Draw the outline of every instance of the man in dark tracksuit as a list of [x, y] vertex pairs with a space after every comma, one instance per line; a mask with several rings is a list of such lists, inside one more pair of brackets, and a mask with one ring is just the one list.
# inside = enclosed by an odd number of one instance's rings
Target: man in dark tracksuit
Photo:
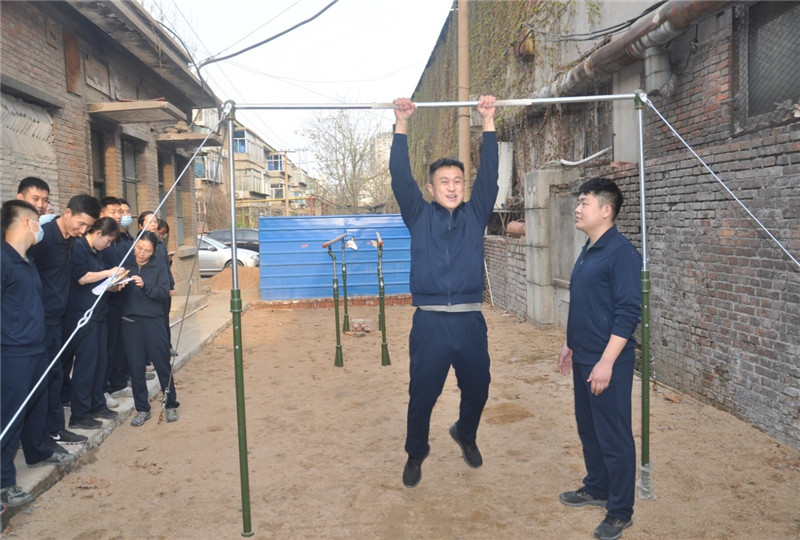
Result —
[[[71, 262], [71, 251], [73, 239], [84, 234], [89, 226], [99, 217], [100, 208], [99, 201], [93, 197], [84, 194], [71, 197], [63, 214], [43, 225], [44, 236], [42, 241], [31, 248], [30, 252], [36, 265], [42, 280], [46, 327], [46, 347], [50, 362], [56, 356], [68, 336], [63, 335], [62, 325], [70, 288]], [[63, 368], [64, 356], [50, 369], [47, 393], [47, 429], [55, 443], [72, 444], [85, 442], [87, 437], [72, 432], [66, 429], [64, 412], [62, 405], [62, 391], [65, 385]]]
[[2, 430], [9, 428], [2, 440], [2, 489], [0, 493], [2, 504], [18, 506], [31, 501], [33, 497], [16, 485], [16, 470], [13, 463], [18, 443], [21, 439], [26, 462], [31, 466], [72, 463], [76, 456], [65, 451], [58, 452], [48, 444], [45, 424], [47, 403], [44, 386], [40, 386], [11, 425], [11, 420], [46, 369], [48, 357], [45, 347], [45, 313], [42, 301], [42, 284], [35, 266], [28, 256], [29, 247], [41, 239], [41, 228], [38, 224], [38, 211], [30, 204], [20, 199], [5, 202], [2, 209], [2, 222], [3, 236], [1, 248], [0, 306], [2, 310], [0, 346], [0, 406]]
[[619, 188], [610, 180], [596, 177], [579, 187], [579, 203], [575, 211], [577, 228], [589, 236], [575, 264], [570, 281], [570, 301], [566, 342], [559, 356], [559, 371], [566, 375], [573, 371], [575, 413], [587, 474], [580, 489], [560, 494], [560, 501], [569, 506], [605, 506], [608, 515], [595, 530], [594, 535], [602, 540], [614, 540], [621, 537], [623, 530], [632, 524], [636, 469], [635, 448], [631, 425], [631, 396], [636, 341], [632, 337], [641, 316], [641, 257], [630, 241], [617, 231], [614, 221], [621, 207], [623, 198]]
[[482, 466], [482, 458], [476, 444], [476, 435], [483, 408], [487, 399], [490, 379], [487, 329], [481, 310], [484, 283], [483, 232], [490, 218], [498, 190], [498, 147], [494, 124], [494, 96], [482, 96], [476, 108], [483, 120], [483, 136], [480, 167], [474, 184], [471, 201], [464, 202], [465, 181], [463, 164], [457, 160], [441, 159], [431, 164], [428, 189], [435, 201], [426, 203], [411, 172], [408, 154], [407, 125], [416, 107], [410, 100], [403, 98], [395, 100], [396, 125], [390, 160], [393, 191], [400, 207], [403, 219], [411, 234], [411, 261], [410, 286], [415, 312], [409, 340], [410, 364], [409, 400], [405, 449], [409, 456], [403, 474], [404, 486], [415, 487], [421, 479], [421, 465], [430, 450], [428, 442], [431, 413], [452, 364], [462, 393], [458, 421], [450, 427], [450, 434], [462, 449], [462, 456], [469, 466], [476, 468]]

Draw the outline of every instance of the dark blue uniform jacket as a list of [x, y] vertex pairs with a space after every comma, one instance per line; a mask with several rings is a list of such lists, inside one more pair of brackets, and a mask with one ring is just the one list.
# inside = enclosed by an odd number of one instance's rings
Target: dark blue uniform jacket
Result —
[[573, 268], [570, 284], [570, 301], [567, 331], [567, 346], [573, 350], [573, 361], [582, 364], [597, 364], [612, 334], [629, 340], [624, 350], [635, 348], [636, 343], [633, 336], [641, 315], [641, 272], [642, 260], [636, 248], [613, 226], [607, 231], [590, 248], [587, 240]]
[[0, 280], [2, 290], [0, 301], [1, 318], [0, 323], [0, 355], [12, 357], [29, 356], [45, 353], [45, 316], [42, 299], [42, 283], [35, 266], [22, 258], [14, 248], [3, 240], [1, 245]]
[[[93, 306], [98, 297], [92, 292], [93, 288], [100, 284], [103, 280], [81, 285], [77, 281], [89, 272], [99, 272], [107, 269], [100, 252], [93, 250], [89, 245], [85, 237], [75, 239], [72, 251], [72, 259], [71, 280], [69, 292], [69, 299], [66, 311], [66, 316], [75, 319], [80, 319], [88, 308]], [[107, 291], [95, 306], [91, 321], [103, 321], [107, 312], [107, 297], [117, 294]]]
[[122, 316], [135, 320], [146, 318], [164, 316], [164, 302], [169, 299], [170, 284], [165, 265], [154, 255], [144, 266], [139, 267], [134, 258], [125, 265], [126, 269], [130, 270], [128, 277], [140, 275], [144, 283], [143, 287], [139, 287], [132, 282], [128, 283], [122, 291], [123, 297]]
[[43, 297], [45, 301], [45, 312], [48, 324], [59, 324], [65, 313], [70, 289], [71, 265], [71, 252], [74, 239], [70, 237], [65, 239], [59, 229], [55, 218], [41, 226], [44, 234], [43, 239], [29, 249], [28, 254], [35, 261], [43, 286]]
[[402, 217], [411, 235], [411, 257], [410, 288], [414, 305], [447, 305], [482, 302], [484, 284], [483, 245], [484, 230], [491, 216], [498, 191], [498, 144], [495, 132], [483, 132], [480, 165], [470, 199], [451, 212], [436, 202], [426, 202], [411, 172], [408, 154], [407, 135], [394, 134], [390, 157], [390, 170], [392, 178], [392, 188], [401, 210]]

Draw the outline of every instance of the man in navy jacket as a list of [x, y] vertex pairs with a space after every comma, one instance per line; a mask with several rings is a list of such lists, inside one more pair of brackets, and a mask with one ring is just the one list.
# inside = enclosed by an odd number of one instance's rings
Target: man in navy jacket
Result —
[[604, 506], [608, 514], [594, 532], [596, 537], [605, 540], [620, 538], [623, 530], [632, 524], [636, 469], [635, 448], [631, 425], [631, 396], [636, 342], [633, 336], [641, 315], [641, 256], [627, 238], [618, 232], [614, 222], [623, 202], [623, 196], [616, 184], [605, 178], [594, 178], [580, 186], [578, 206], [575, 211], [576, 228], [589, 236], [576, 262], [571, 276], [567, 339], [558, 359], [558, 370], [566, 376], [573, 370], [575, 412], [587, 473], [581, 488], [560, 494], [561, 502], [569, 506]]
[[464, 166], [458, 160], [443, 158], [430, 165], [428, 191], [434, 200], [427, 203], [411, 173], [408, 153], [407, 126], [416, 106], [407, 98], [394, 100], [396, 123], [390, 159], [393, 192], [400, 207], [403, 220], [411, 234], [411, 259], [410, 288], [416, 309], [409, 340], [410, 364], [409, 400], [405, 449], [408, 457], [403, 474], [404, 486], [415, 487], [421, 479], [421, 464], [431, 450], [428, 443], [431, 412], [441, 392], [451, 364], [455, 370], [461, 394], [459, 419], [450, 429], [450, 434], [459, 446], [466, 464], [476, 469], [483, 464], [476, 442], [476, 436], [490, 381], [487, 330], [481, 311], [484, 283], [483, 232], [491, 216], [498, 189], [498, 146], [494, 125], [495, 97], [482, 95], [476, 108], [483, 120], [483, 136], [480, 165], [470, 201], [464, 202], [465, 187]]
[[[45, 423], [47, 404], [44, 387], [40, 386], [23, 407], [22, 405], [47, 367], [48, 357], [45, 346], [45, 312], [42, 300], [42, 283], [33, 261], [28, 256], [29, 248], [42, 239], [42, 229], [38, 222], [38, 210], [28, 202], [14, 199], [3, 204], [0, 220], [3, 232], [0, 267], [2, 274], [0, 280], [2, 316], [0, 320], [0, 361], [0, 410], [2, 418], [1, 429], [6, 432], [2, 440], [2, 488], [0, 492], [0, 501], [9, 506], [19, 506], [31, 501], [33, 497], [16, 484], [16, 471], [13, 460], [20, 439], [26, 461], [30, 466], [65, 465], [74, 462], [75, 456], [65, 451], [58, 451], [48, 445]], [[19, 412], [12, 425], [11, 420]]]

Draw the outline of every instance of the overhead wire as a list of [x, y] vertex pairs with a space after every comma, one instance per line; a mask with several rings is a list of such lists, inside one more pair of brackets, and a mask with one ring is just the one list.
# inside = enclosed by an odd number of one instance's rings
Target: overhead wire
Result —
[[229, 59], [261, 46], [298, 28], [308, 23], [313, 21], [338, 2], [340, 0], [333, 0], [321, 10], [311, 17], [298, 23], [287, 29], [266, 39], [235, 52], [221, 57], [213, 56], [208, 58], [200, 63], [198, 67], [202, 68], [207, 65]]

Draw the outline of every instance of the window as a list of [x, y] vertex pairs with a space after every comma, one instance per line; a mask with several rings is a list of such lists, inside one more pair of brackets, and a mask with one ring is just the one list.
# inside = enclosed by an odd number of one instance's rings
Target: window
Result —
[[270, 183], [270, 189], [272, 198], [277, 199], [284, 199], [284, 183]]
[[105, 146], [103, 137], [101, 133], [93, 130], [91, 132], [91, 148], [92, 170], [93, 191], [96, 198], [101, 199], [107, 195], [106, 187], [105, 168]]
[[[163, 201], [166, 194], [164, 170], [166, 157], [159, 153], [158, 156], [158, 182], [159, 202]], [[167, 202], [164, 202], [159, 210], [158, 218], [166, 219]]]
[[800, 47], [800, 3], [794, 2], [766, 1], [753, 4], [740, 4], [736, 10], [737, 22], [738, 82], [739, 86], [735, 103], [737, 113], [737, 131], [756, 129], [792, 120], [794, 112], [800, 105], [800, 57], [797, 53]]
[[138, 178], [136, 164], [136, 150], [135, 146], [131, 141], [123, 140], [122, 145], [123, 196], [129, 202], [131, 209], [131, 214], [136, 217], [139, 212], [138, 206], [137, 189]]
[[235, 153], [247, 153], [246, 135], [244, 130], [235, 130], [233, 140], [233, 148]]
[[196, 179], [206, 179], [206, 156], [197, 156], [194, 161], [194, 175]]
[[267, 157], [267, 165], [269, 171], [284, 171], [283, 162], [283, 154], [272, 154]]

